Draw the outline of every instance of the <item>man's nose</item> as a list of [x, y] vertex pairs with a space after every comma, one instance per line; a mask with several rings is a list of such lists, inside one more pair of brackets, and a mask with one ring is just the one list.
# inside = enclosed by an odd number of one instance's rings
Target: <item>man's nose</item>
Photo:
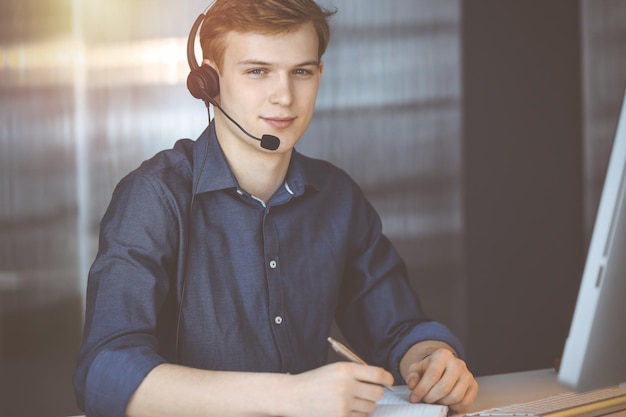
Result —
[[287, 74], [278, 76], [274, 85], [273, 86], [273, 90], [270, 96], [270, 101], [274, 104], [278, 104], [282, 106], [287, 106], [291, 104], [293, 100], [293, 83], [291, 79]]

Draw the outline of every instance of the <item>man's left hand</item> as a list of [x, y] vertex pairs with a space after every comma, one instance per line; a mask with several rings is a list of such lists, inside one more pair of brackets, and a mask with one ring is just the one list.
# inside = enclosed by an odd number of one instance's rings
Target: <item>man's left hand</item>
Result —
[[402, 373], [408, 386], [411, 391], [410, 402], [436, 403], [446, 405], [454, 412], [462, 412], [468, 408], [474, 400], [478, 392], [478, 385], [472, 374], [468, 369], [465, 362], [456, 356], [451, 348], [439, 347], [424, 354], [424, 350], [416, 347], [412, 348], [403, 359], [401, 366]]

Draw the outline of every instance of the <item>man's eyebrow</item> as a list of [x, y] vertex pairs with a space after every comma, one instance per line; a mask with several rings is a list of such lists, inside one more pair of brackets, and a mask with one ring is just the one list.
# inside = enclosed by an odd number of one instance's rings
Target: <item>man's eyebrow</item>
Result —
[[298, 65], [296, 65], [296, 67], [313, 66], [318, 66], [320, 65], [320, 61], [318, 60], [309, 60], [311, 61], [306, 61]]
[[[274, 65], [272, 63], [260, 60], [252, 59], [248, 59], [250, 60], [245, 60], [238, 62], [238, 65], [245, 66], [257, 66], [270, 67]], [[320, 64], [320, 60], [309, 60], [293, 66], [294, 67], [319, 66]]]

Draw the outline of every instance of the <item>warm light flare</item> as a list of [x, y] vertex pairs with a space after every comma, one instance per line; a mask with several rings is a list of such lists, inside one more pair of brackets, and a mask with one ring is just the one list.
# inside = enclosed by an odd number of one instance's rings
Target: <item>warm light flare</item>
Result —
[[0, 59], [3, 75], [0, 79], [0, 85], [17, 81], [17, 85], [60, 85], [73, 83], [73, 75], [76, 68], [83, 68], [89, 75], [89, 85], [108, 84], [124, 85], [133, 84], [175, 84], [185, 82], [189, 70], [185, 55], [186, 39], [178, 38], [154, 39], [128, 43], [85, 45], [70, 39], [16, 45], [0, 48]]

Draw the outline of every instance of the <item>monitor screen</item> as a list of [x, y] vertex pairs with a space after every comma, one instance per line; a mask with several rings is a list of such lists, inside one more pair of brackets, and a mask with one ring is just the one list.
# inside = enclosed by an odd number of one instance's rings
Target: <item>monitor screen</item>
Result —
[[611, 153], [589, 247], [573, 318], [563, 354], [559, 371], [559, 383], [576, 391], [585, 391], [626, 382], [626, 204], [625, 200], [626, 188], [626, 96], [625, 96]]

